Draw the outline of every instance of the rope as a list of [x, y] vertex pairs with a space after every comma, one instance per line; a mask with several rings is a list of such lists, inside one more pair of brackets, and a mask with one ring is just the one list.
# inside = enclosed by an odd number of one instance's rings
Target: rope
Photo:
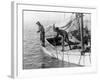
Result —
[[[74, 24], [73, 22], [81, 17], [81, 16], [75, 18], [74, 19], [69, 21], [69, 23], [65, 26], [61, 28], [63, 28], [67, 26], [69, 26], [63, 30], [65, 30], [72, 27]], [[73, 23], [73, 24], [72, 25], [72, 23]]]

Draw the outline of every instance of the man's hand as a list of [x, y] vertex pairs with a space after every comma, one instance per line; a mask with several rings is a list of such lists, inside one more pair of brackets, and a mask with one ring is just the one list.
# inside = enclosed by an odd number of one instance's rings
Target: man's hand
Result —
[[38, 34], [40, 31], [37, 31]]

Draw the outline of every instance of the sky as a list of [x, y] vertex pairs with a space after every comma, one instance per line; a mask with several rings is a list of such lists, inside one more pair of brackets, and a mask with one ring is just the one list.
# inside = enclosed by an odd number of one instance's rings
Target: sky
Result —
[[[41, 24], [45, 27], [49, 25], [56, 24], [58, 26], [62, 26], [66, 24], [68, 22], [69, 22], [71, 17], [75, 17], [76, 16], [71, 13], [66, 13], [54, 12], [50, 12], [36, 11], [24, 11], [24, 29], [27, 29], [25, 30], [30, 29], [34, 29], [32, 28], [36, 29], [37, 27], [36, 22], [39, 21], [40, 21]], [[85, 16], [84, 15], [85, 24], [87, 24], [90, 29], [91, 24], [90, 26], [91, 20], [90, 22], [91, 18], [91, 15], [89, 14], [84, 14]]]

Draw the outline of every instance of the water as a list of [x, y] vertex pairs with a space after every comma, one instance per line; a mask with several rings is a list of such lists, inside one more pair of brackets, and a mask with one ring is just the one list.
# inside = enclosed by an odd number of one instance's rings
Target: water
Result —
[[23, 43], [24, 51], [23, 55], [24, 53], [23, 58], [23, 68], [25, 69], [29, 69], [36, 68], [40, 67], [40, 66], [42, 59], [42, 53], [40, 51], [39, 37], [39, 34], [35, 32], [37, 31], [35, 27], [34, 28], [28, 29], [24, 29], [24, 41], [23, 39], [24, 45]]

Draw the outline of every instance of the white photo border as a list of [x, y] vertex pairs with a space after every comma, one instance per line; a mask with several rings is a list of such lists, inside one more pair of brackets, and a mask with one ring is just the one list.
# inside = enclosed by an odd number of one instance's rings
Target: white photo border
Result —
[[[12, 24], [13, 36], [12, 34], [13, 39], [11, 40], [13, 40], [12, 61], [13, 59], [12, 64], [12, 69], [11, 73], [12, 77], [16, 78], [17, 77], [21, 78], [30, 77], [50, 76], [57, 75], [63, 75], [75, 73], [85, 73], [96, 72], [97, 67], [96, 64], [97, 66], [96, 55], [97, 53], [95, 47], [97, 45], [94, 45], [95, 41], [95, 32], [96, 28], [95, 30], [96, 22], [96, 8], [92, 8], [80, 7], [62, 6], [46, 5], [42, 5], [32, 4], [18, 3], [14, 2], [12, 3], [13, 5], [13, 13], [12, 13], [14, 17], [13, 18]], [[23, 34], [23, 11], [25, 10], [39, 10], [52, 11], [56, 12], [54, 11], [67, 12], [72, 12], [87, 13], [91, 13], [91, 32], [92, 30], [91, 35], [92, 39], [91, 40], [92, 44], [91, 49], [92, 54], [91, 56], [92, 62], [91, 67], [84, 67], [68, 68], [61, 68], [57, 69], [59, 68], [45, 69], [37, 69], [23, 70], [23, 60], [22, 62], [23, 54], [22, 56], [23, 52], [22, 41], [23, 36], [22, 32]], [[93, 54], [94, 53], [96, 54]]]

